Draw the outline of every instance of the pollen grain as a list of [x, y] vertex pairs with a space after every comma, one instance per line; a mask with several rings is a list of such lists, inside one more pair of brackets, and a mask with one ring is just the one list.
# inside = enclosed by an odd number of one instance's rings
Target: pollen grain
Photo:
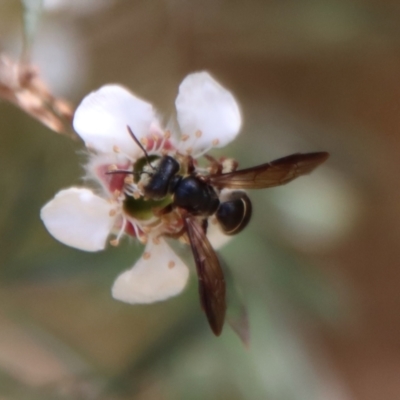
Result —
[[171, 136], [171, 131], [167, 130], [164, 132], [164, 137], [165, 139], [169, 139]]
[[119, 245], [119, 240], [117, 239], [114, 239], [110, 240], [109, 244], [110, 242], [110, 246], [111, 245], [115, 247]]

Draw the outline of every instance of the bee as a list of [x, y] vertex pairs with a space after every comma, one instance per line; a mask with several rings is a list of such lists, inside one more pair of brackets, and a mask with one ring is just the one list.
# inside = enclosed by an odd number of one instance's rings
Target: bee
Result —
[[269, 188], [283, 185], [301, 176], [311, 172], [330, 157], [327, 152], [297, 153], [256, 166], [238, 170], [235, 162], [220, 162], [209, 156], [204, 156], [211, 162], [210, 173], [205, 173], [196, 168], [195, 161], [190, 155], [181, 157], [181, 162], [169, 155], [162, 156], [154, 162], [128, 126], [128, 131], [145, 155], [147, 166], [140, 171], [113, 171], [109, 173], [128, 173], [139, 174], [141, 180], [145, 199], [159, 202], [170, 196], [169, 202], [159, 211], [160, 215], [178, 211], [183, 221], [183, 229], [176, 235], [180, 237], [186, 235], [192, 251], [197, 271], [200, 302], [211, 329], [217, 337], [221, 334], [225, 320], [226, 308], [226, 288], [223, 270], [217, 255], [207, 237], [208, 218], [214, 216], [223, 232], [228, 235], [234, 235], [243, 230], [251, 219], [252, 211], [251, 201], [244, 190]]

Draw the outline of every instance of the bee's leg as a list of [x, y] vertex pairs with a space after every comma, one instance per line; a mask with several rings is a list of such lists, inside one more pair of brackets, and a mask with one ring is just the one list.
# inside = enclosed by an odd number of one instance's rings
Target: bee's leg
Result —
[[221, 163], [213, 157], [207, 154], [204, 154], [206, 155], [202, 155], [210, 162], [209, 171], [210, 175], [220, 175], [222, 172], [223, 167]]
[[194, 164], [194, 160], [193, 157], [189, 156], [187, 156], [187, 170], [188, 174], [190, 174], [194, 173], [196, 169]]
[[201, 225], [203, 230], [205, 234], [207, 233], [208, 225], [208, 219], [204, 218], [202, 221]]
[[209, 171], [210, 175], [219, 175], [223, 173], [227, 173], [234, 172], [238, 167], [238, 163], [236, 160], [229, 158], [224, 158], [224, 157], [219, 160], [217, 160], [213, 157], [205, 153], [204, 157], [210, 162]]
[[238, 167], [238, 162], [235, 160], [231, 158], [221, 158], [220, 162], [221, 164], [222, 169], [222, 173], [230, 173], [236, 171]]

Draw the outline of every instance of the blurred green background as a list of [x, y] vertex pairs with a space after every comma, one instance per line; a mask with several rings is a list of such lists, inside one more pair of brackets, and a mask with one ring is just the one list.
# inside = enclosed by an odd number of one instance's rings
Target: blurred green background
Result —
[[[180, 296], [155, 305], [131, 306], [112, 300], [110, 290], [114, 277], [133, 264], [142, 251], [141, 245], [125, 240], [121, 246], [93, 255], [62, 246], [47, 233], [39, 218], [40, 207], [62, 188], [82, 184], [83, 167], [82, 143], [52, 132], [7, 102], [0, 102], [0, 399], [86, 399], [193, 400], [201, 399], [300, 400], [395, 400], [400, 398], [400, 111], [400, 2], [387, 0], [190, 0], [46, 0], [32, 49], [33, 60], [54, 93], [77, 104], [89, 92], [106, 83], [119, 82], [153, 103], [165, 118], [173, 113], [178, 84], [190, 72], [206, 69], [234, 93], [242, 107], [244, 126], [239, 138], [227, 148], [213, 154], [234, 156], [244, 168], [296, 152], [329, 151], [332, 158], [315, 172], [284, 187], [250, 193], [254, 204], [254, 216], [248, 228], [220, 251], [246, 300], [251, 328], [251, 347], [247, 351], [227, 325], [220, 339], [213, 336], [200, 309], [194, 271], [188, 289]], [[0, 51], [18, 58], [22, 42], [22, 6], [17, 0], [0, 0]]]

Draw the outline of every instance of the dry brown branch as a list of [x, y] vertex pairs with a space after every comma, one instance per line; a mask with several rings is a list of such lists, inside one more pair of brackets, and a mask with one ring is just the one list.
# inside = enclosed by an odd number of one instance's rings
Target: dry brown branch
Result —
[[0, 97], [12, 103], [57, 133], [65, 134], [74, 139], [78, 138], [72, 127], [72, 120], [74, 112], [74, 107], [67, 101], [61, 98], [57, 98], [51, 94], [44, 82], [40, 78], [38, 70], [32, 65], [15, 62], [5, 55], [0, 53]]

